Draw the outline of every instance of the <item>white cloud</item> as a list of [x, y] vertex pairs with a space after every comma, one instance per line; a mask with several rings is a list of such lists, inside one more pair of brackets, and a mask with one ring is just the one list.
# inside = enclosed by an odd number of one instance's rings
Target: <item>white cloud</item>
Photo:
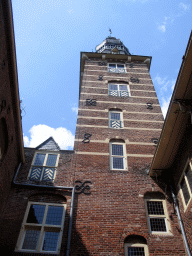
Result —
[[47, 139], [51, 136], [52, 136], [61, 149], [65, 150], [70, 149], [72, 149], [74, 144], [74, 137], [70, 131], [63, 127], [55, 128], [50, 127], [46, 125], [38, 124], [40, 125], [34, 125], [29, 131], [30, 135], [30, 139], [26, 136], [22, 137], [24, 138], [24, 145], [27, 147], [36, 147]]
[[157, 74], [154, 80], [155, 81], [156, 81], [159, 86], [160, 84], [161, 89], [160, 90], [161, 95], [166, 92], [171, 90], [171, 92], [173, 91], [175, 84], [176, 80], [172, 79], [173, 80], [167, 80], [167, 77], [162, 78]]
[[72, 111], [76, 113], [77, 115], [78, 113], [78, 107], [72, 107], [72, 109], [71, 107]]
[[190, 9], [190, 5], [188, 4], [180, 3], [179, 6], [179, 8], [183, 10], [184, 11], [188, 11]]
[[24, 144], [27, 148], [29, 145], [29, 139], [26, 135], [25, 137], [23, 133], [23, 135]]
[[167, 31], [166, 30], [167, 21], [171, 18], [169, 17], [165, 17], [163, 23], [162, 21], [163, 24], [158, 26], [158, 29], [162, 31], [163, 32]]
[[163, 78], [163, 79], [158, 75], [157, 74], [154, 80], [156, 80], [159, 85], [161, 85], [165, 83], [166, 78]]
[[164, 98], [160, 99], [162, 100], [162, 104], [161, 109], [163, 113], [164, 119], [166, 116], [169, 105], [171, 97], [171, 95], [167, 100]]
[[158, 27], [160, 31], [161, 30], [163, 32], [165, 32], [166, 28], [165, 30], [165, 25], [161, 25]]
[[173, 90], [174, 89], [176, 80], [172, 79], [169, 79], [169, 81], [167, 77], [162, 78], [157, 74], [155, 78], [154, 79], [154, 83], [155, 81], [158, 85], [158, 88], [160, 93], [160, 97], [159, 98], [161, 103], [161, 107], [163, 114], [163, 115], [165, 119], [166, 115], [169, 104]]

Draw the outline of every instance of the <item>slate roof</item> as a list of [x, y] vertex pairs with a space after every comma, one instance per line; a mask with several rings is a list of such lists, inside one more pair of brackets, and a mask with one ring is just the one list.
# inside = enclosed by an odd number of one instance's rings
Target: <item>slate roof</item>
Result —
[[37, 150], [41, 150], [56, 151], [60, 151], [60, 148], [53, 138], [54, 137], [49, 137], [47, 140], [42, 143], [37, 147], [36, 148]]

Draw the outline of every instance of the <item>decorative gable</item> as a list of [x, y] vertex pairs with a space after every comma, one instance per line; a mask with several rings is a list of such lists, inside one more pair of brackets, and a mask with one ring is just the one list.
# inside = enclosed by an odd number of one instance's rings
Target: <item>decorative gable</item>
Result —
[[37, 147], [36, 149], [39, 150], [56, 151], [60, 151], [60, 148], [53, 138], [54, 137], [49, 137], [49, 138]]

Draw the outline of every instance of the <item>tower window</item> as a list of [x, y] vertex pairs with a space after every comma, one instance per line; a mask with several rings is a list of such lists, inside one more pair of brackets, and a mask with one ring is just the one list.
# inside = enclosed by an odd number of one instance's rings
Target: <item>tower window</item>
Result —
[[125, 154], [126, 150], [125, 149], [125, 144], [123, 143], [115, 142], [111, 142], [110, 145], [110, 165], [112, 170], [124, 170], [126, 169], [126, 165], [125, 158], [126, 160]]
[[149, 228], [151, 233], [159, 233], [168, 232], [168, 216], [166, 211], [165, 200], [153, 199], [150, 199], [146, 200], [146, 209], [147, 211]]
[[59, 155], [55, 153], [39, 152], [37, 152], [34, 157], [31, 169], [28, 177], [30, 180], [43, 181], [53, 181], [55, 176], [56, 170], [56, 168], [58, 164]]
[[124, 127], [123, 126], [123, 121], [122, 112], [120, 111], [110, 110], [109, 113], [109, 127], [112, 128], [116, 129]]
[[128, 256], [147, 256], [148, 254], [148, 249], [147, 245], [143, 244], [133, 243], [129, 244], [125, 244], [125, 255]]
[[146, 239], [144, 237], [137, 235], [129, 235], [125, 240], [124, 242], [125, 256], [148, 256], [148, 248]]
[[192, 196], [192, 171], [191, 164], [188, 162], [187, 164], [181, 180], [180, 185], [180, 189], [181, 195], [185, 209], [186, 209], [189, 204], [190, 200], [191, 202]]
[[110, 64], [109, 62], [108, 67], [108, 72], [115, 73], [126, 73], [126, 71], [125, 64], [121, 64], [113, 63]]
[[125, 97], [129, 97], [130, 95], [129, 88], [127, 84], [109, 84], [108, 93], [111, 96]]
[[47, 252], [58, 253], [61, 240], [65, 214], [65, 205], [59, 204], [53, 204], [33, 202], [29, 202], [24, 218], [23, 222], [22, 227], [17, 244], [17, 250], [23, 251], [47, 253]]

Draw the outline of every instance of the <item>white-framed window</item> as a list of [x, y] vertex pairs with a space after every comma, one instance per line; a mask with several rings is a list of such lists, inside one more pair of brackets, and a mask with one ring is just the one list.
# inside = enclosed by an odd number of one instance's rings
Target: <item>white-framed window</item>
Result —
[[184, 206], [185, 211], [186, 210], [192, 198], [192, 166], [190, 162], [188, 160], [187, 162], [184, 171], [179, 184], [180, 190], [180, 192]]
[[120, 111], [114, 110], [110, 110], [109, 113], [109, 127], [111, 128], [118, 129], [123, 127], [123, 113]]
[[145, 201], [146, 205], [146, 209], [148, 222], [148, 226], [151, 234], [155, 233], [162, 234], [170, 232], [170, 227], [169, 222], [166, 205], [165, 200], [157, 199], [146, 199]]
[[116, 63], [108, 63], [108, 72], [115, 73], [126, 73], [126, 69], [125, 64], [122, 64], [118, 63], [120, 64]]
[[32, 164], [28, 177], [28, 179], [38, 181], [53, 181], [55, 177], [56, 173], [56, 167], [58, 166], [59, 154], [54, 152], [45, 152], [37, 151], [34, 156]]
[[126, 243], [124, 244], [125, 256], [146, 256], [150, 255], [148, 253], [148, 246], [146, 244], [134, 243]]
[[126, 148], [125, 143], [115, 142], [110, 142], [110, 169], [113, 170], [125, 170], [127, 169], [126, 158]]
[[108, 88], [108, 94], [111, 96], [125, 97], [129, 97], [130, 96], [130, 92], [129, 87], [127, 84], [109, 83]]
[[24, 218], [18, 240], [17, 242], [16, 251], [34, 252], [47, 253], [59, 253], [64, 225], [64, 221], [65, 215], [66, 205], [62, 204], [45, 203], [33, 202], [29, 202]]

